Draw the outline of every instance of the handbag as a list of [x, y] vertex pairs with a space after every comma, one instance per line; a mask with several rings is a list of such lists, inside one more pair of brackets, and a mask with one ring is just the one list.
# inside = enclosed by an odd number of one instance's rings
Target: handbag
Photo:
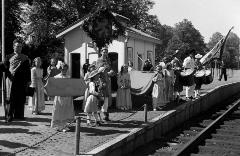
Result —
[[33, 96], [35, 91], [35, 88], [28, 86], [26, 89], [26, 96]]

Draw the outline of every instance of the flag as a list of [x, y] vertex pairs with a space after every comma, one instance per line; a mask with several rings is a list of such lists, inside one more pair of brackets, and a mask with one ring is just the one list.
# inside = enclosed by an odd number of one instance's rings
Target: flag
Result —
[[213, 49], [203, 56], [200, 60], [200, 62], [203, 64], [201, 65], [205, 65], [209, 63], [214, 59], [219, 59], [221, 60], [225, 44], [230, 32], [233, 28], [233, 26], [228, 32], [226, 36], [221, 39], [213, 48]]

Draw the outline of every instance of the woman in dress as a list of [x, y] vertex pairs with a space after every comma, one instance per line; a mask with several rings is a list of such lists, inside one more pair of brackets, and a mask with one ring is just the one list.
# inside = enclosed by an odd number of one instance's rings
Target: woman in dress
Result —
[[34, 95], [29, 97], [28, 105], [33, 114], [37, 115], [38, 114], [45, 109], [44, 91], [43, 86], [44, 88], [43, 81], [43, 69], [41, 68], [42, 62], [40, 57], [38, 57], [34, 59], [33, 64], [34, 62], [34, 66], [31, 70], [31, 83], [30, 87], [33, 87], [35, 90]]
[[166, 81], [166, 92], [165, 90], [166, 97], [166, 101], [169, 102], [173, 101], [174, 99], [174, 85], [173, 87], [175, 76], [174, 71], [172, 69], [172, 65], [171, 63], [167, 63], [166, 65], [166, 69], [164, 69], [164, 74]]
[[117, 81], [118, 85], [117, 96], [117, 101], [116, 106], [118, 109], [127, 110], [132, 109], [132, 104], [130, 90], [131, 85], [130, 74], [128, 72], [128, 67], [127, 65], [123, 65], [121, 68], [121, 70], [118, 76], [118, 80]]
[[[52, 115], [51, 128], [57, 128], [57, 130], [68, 131], [69, 129], [66, 124], [74, 119], [74, 108], [72, 100], [72, 97], [69, 97], [55, 96], [54, 101], [54, 105]], [[68, 65], [64, 63], [63, 62], [60, 66], [61, 73], [53, 77], [56, 78], [69, 78], [68, 74], [67, 76]]]
[[156, 68], [157, 73], [156, 74], [153, 78], [153, 80], [152, 80], [154, 84], [152, 94], [153, 101], [152, 102], [153, 106], [153, 110], [156, 111], [158, 109], [160, 109], [161, 110], [164, 105], [165, 107], [166, 101], [166, 97], [164, 91], [165, 93], [165, 79], [162, 68], [164, 68], [160, 65], [157, 65]]

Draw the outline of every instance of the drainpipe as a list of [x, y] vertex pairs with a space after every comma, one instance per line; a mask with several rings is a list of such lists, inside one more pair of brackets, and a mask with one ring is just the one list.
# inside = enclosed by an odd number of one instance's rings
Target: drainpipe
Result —
[[[5, 0], [2, 0], [2, 31], [1, 29], [2, 35], [2, 50], [1, 48], [2, 52], [1, 50], [2, 58], [2, 62], [6, 61], [5, 60]], [[2, 79], [2, 106], [5, 106], [5, 98], [6, 94], [5, 93], [6, 87], [5, 76], [5, 72], [3, 72]]]
[[122, 63], [127, 64], [127, 44], [129, 39], [129, 35], [127, 31], [125, 34], [125, 37], [126, 35], [124, 42], [124, 54], [123, 59], [124, 57], [124, 62]]

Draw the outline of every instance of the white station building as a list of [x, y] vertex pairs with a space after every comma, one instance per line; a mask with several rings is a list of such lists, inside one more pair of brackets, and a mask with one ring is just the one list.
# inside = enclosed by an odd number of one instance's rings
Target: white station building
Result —
[[[126, 27], [125, 37], [120, 36], [115, 40], [108, 46], [108, 55], [110, 59], [112, 68], [115, 72], [119, 72], [122, 65], [128, 63], [128, 61], [133, 61], [133, 68], [137, 70], [142, 70], [143, 63], [146, 59], [150, 59], [155, 66], [155, 48], [157, 44], [161, 44], [160, 40], [148, 34], [136, 29], [132, 27]], [[72, 78], [78, 78], [83, 75], [82, 67], [88, 58], [90, 65], [94, 61], [96, 61], [98, 57], [97, 48], [93, 43], [91, 39], [87, 34], [82, 28], [83, 22], [84, 24], [85, 18], [76, 22], [72, 25], [64, 29], [64, 30], [57, 34], [56, 38], [64, 38], [64, 60], [69, 66], [69, 71]], [[116, 14], [112, 14], [117, 18], [121, 20], [122, 16]]]

